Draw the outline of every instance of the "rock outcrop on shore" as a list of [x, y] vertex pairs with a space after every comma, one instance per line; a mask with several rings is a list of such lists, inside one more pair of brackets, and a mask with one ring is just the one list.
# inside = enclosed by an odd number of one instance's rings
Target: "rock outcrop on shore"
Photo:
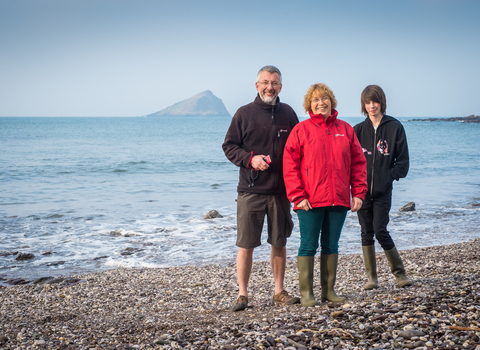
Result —
[[[250, 307], [245, 311], [234, 313], [230, 308], [237, 295], [235, 264], [192, 267], [123, 269], [76, 276], [74, 285], [67, 280], [52, 284], [32, 284], [0, 287], [0, 349], [182, 349], [415, 349], [468, 349], [477, 350], [480, 343], [480, 238], [465, 243], [401, 251], [407, 273], [414, 285], [404, 288], [399, 288], [390, 272], [383, 253], [377, 253], [379, 288], [368, 292], [362, 289], [366, 279], [361, 254], [340, 256], [336, 293], [347, 297], [347, 302], [338, 304], [324, 303], [310, 309], [300, 305], [272, 306], [273, 284], [269, 262], [255, 262], [251, 278]], [[296, 262], [293, 258], [287, 264], [285, 287], [292, 294], [299, 295]], [[320, 297], [319, 266], [316, 266], [315, 295]]]
[[404, 212], [415, 211], [415, 203], [413, 202], [409, 202], [401, 207], [398, 211], [400, 212]]
[[409, 121], [430, 121], [428, 122], [437, 121], [451, 121], [455, 122], [474, 123], [480, 123], [480, 116], [470, 115], [471, 116], [463, 117], [441, 118], [435, 118], [417, 119], [413, 119]]

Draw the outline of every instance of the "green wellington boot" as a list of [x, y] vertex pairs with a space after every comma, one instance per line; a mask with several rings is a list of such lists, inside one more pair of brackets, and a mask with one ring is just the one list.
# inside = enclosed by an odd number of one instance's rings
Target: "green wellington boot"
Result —
[[377, 288], [378, 286], [376, 263], [375, 250], [375, 245], [369, 246], [362, 246], [363, 255], [366, 272], [369, 281], [364, 287], [365, 290], [369, 290]]
[[337, 296], [335, 292], [334, 287], [336, 279], [336, 275], [338, 260], [338, 254], [327, 254], [321, 253], [321, 287], [322, 289], [321, 294], [321, 298], [323, 302], [328, 300], [332, 302], [342, 302], [346, 300], [346, 298]]
[[392, 250], [384, 251], [391, 268], [391, 272], [395, 277], [399, 286], [404, 287], [412, 284], [411, 280], [405, 276], [405, 269], [403, 263], [399, 254], [395, 246]]
[[301, 298], [300, 301], [302, 306], [309, 307], [314, 306], [318, 304], [314, 297], [313, 292], [314, 260], [314, 256], [297, 256], [297, 265], [299, 273], [299, 285]]

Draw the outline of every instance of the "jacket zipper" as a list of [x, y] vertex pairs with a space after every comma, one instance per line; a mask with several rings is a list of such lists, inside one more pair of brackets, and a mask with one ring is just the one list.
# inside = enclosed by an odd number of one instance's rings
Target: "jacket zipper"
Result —
[[[279, 142], [280, 132], [281, 131], [278, 131], [277, 140], [273, 145], [273, 156], [276, 157], [277, 147], [277, 142]], [[271, 108], [272, 113], [271, 115], [272, 123], [272, 127], [274, 135], [275, 135], [275, 131], [274, 116], [274, 107], [272, 104], [272, 110]], [[275, 183], [274, 184], [276, 189], [278, 186], [278, 176], [275, 176], [274, 179], [275, 179]]]
[[[334, 176], [333, 163], [332, 145], [332, 141], [330, 137], [327, 137], [328, 149], [329, 157], [332, 161], [329, 163], [331, 163], [330, 170], [330, 177], [329, 175], [331, 188], [332, 198], [332, 206], [335, 206], [335, 189], [333, 181], [334, 180]], [[330, 134], [328, 126], [326, 126], [327, 135], [330, 136]]]
[[375, 129], [374, 130], [374, 135], [372, 151], [373, 156], [372, 165], [372, 171], [371, 186], [370, 195], [373, 196], [373, 189], [374, 179], [375, 167], [374, 169], [376, 154], [376, 134], [378, 127]]

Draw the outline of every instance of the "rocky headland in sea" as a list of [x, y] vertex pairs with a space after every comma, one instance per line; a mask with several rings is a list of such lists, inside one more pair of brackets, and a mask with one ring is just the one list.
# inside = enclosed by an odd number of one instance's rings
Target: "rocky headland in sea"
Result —
[[221, 99], [214, 95], [210, 90], [206, 90], [191, 97], [166, 108], [160, 111], [147, 115], [147, 117], [157, 117], [166, 116], [170, 117], [181, 116], [226, 116], [231, 117]]
[[430, 122], [435, 121], [449, 121], [453, 122], [474, 123], [480, 123], [480, 116], [471, 115], [466, 117], [461, 117], [441, 118], [434, 118], [414, 119], [409, 120], [411, 121], [426, 121]]
[[[399, 289], [389, 270], [383, 252], [377, 252], [379, 288], [368, 292], [362, 288], [366, 280], [362, 256], [358, 254], [340, 256], [336, 288], [337, 294], [348, 297], [345, 303], [322, 303], [315, 307], [306, 308], [300, 305], [272, 306], [273, 282], [269, 261], [255, 261], [251, 277], [250, 304], [246, 311], [232, 312], [230, 308], [237, 295], [236, 271], [235, 264], [162, 268], [118, 269], [64, 278], [47, 278], [23, 285], [0, 286], [0, 349], [269, 349], [480, 349], [480, 238], [462, 243], [400, 251], [408, 274], [414, 285]], [[299, 297], [296, 259], [288, 259], [285, 289]], [[320, 297], [319, 267], [317, 261], [315, 287], [315, 295]]]

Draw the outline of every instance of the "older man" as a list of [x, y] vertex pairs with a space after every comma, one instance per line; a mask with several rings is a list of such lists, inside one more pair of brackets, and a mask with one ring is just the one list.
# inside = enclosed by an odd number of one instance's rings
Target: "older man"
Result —
[[239, 108], [233, 117], [222, 147], [227, 158], [239, 168], [239, 176], [237, 206], [237, 245], [239, 249], [237, 256], [237, 275], [239, 287], [239, 294], [231, 310], [235, 311], [244, 310], [248, 305], [248, 284], [251, 272], [254, 248], [261, 246], [261, 236], [265, 215], [267, 216], [268, 230], [268, 242], [271, 246], [271, 263], [275, 285], [273, 303], [292, 304], [299, 302], [299, 298], [292, 297], [283, 289], [286, 261], [286, 244], [293, 228], [290, 210], [290, 203], [286, 195], [283, 179], [283, 152], [286, 141], [292, 129], [298, 122], [297, 115], [289, 105], [281, 103], [278, 96], [282, 88], [282, 74], [275, 66], [264, 66], [258, 73], [255, 85], [258, 92], [256, 99], [251, 103]]

